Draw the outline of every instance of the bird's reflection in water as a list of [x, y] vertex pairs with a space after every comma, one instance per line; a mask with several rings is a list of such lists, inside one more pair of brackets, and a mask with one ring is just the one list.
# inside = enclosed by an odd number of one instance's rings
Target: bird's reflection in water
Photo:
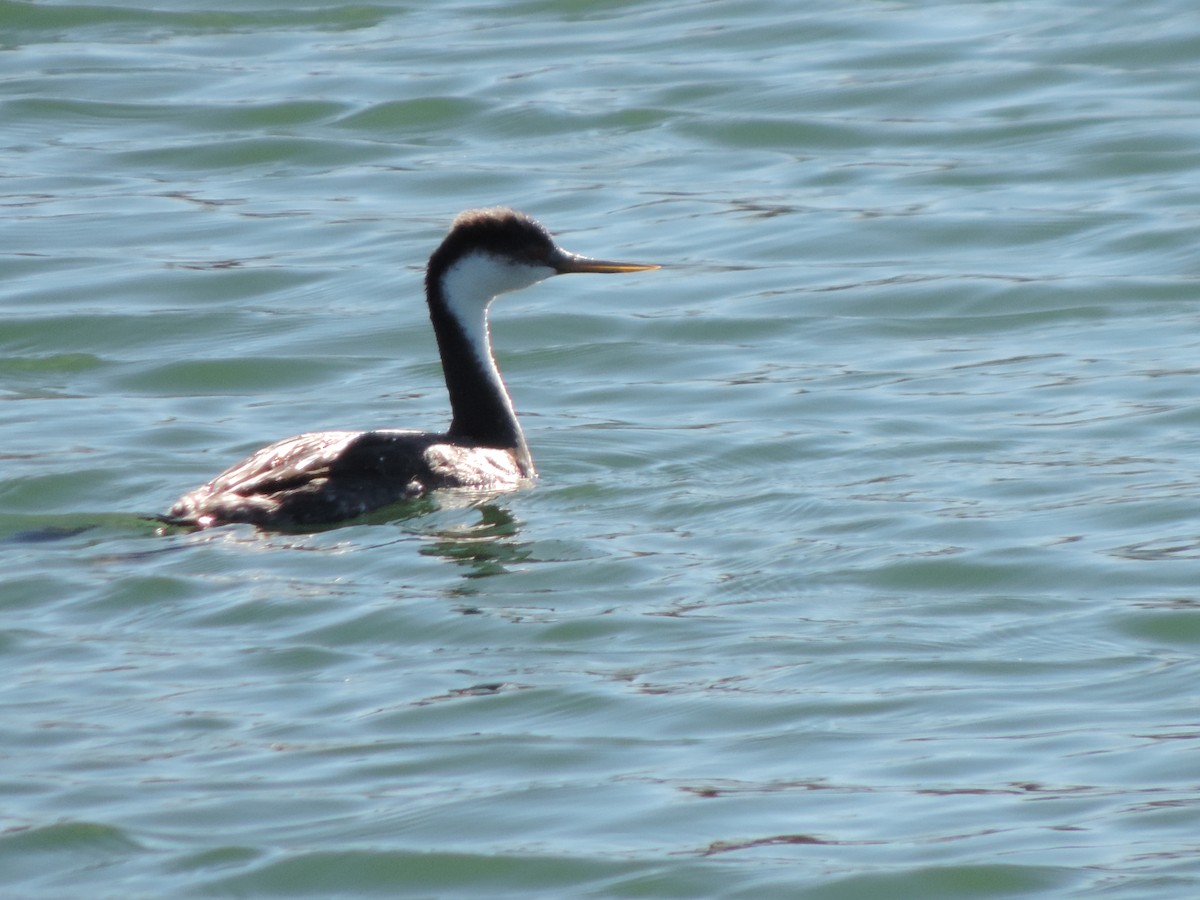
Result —
[[506, 573], [512, 565], [528, 560], [531, 554], [529, 545], [515, 540], [520, 531], [519, 523], [508, 508], [486, 501], [476, 507], [480, 515], [479, 522], [471, 524], [464, 523], [440, 530], [427, 532], [429, 541], [421, 550], [422, 554], [439, 556], [469, 569], [464, 575], [468, 578], [483, 578]]

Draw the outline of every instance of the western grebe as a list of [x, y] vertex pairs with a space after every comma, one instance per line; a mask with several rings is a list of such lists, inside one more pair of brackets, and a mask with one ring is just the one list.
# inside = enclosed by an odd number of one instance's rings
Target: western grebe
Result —
[[283, 529], [334, 523], [437, 489], [489, 491], [512, 490], [535, 478], [536, 472], [521, 428], [492, 353], [487, 310], [496, 295], [529, 287], [553, 275], [571, 273], [619, 273], [658, 269], [657, 265], [594, 260], [561, 250], [537, 220], [509, 208], [490, 208], [462, 212], [430, 258], [425, 277], [426, 295], [449, 395], [452, 419], [444, 434], [394, 430], [316, 432], [299, 435], [265, 447], [177, 501], [162, 520], [173, 524], [206, 527], [233, 522]]

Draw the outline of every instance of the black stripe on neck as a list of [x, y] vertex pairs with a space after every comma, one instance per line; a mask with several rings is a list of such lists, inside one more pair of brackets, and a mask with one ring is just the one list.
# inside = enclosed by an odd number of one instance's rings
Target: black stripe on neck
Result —
[[[478, 446], [510, 450], [516, 454], [519, 465], [532, 472], [532, 466], [523, 434], [502, 381], [493, 380], [485, 368], [485, 363], [478, 358], [457, 318], [450, 312], [441, 292], [440, 284], [435, 281], [428, 285], [428, 299], [430, 315], [438, 345], [453, 418], [447, 434], [454, 440]], [[483, 351], [490, 354], [491, 346], [484, 346]]]

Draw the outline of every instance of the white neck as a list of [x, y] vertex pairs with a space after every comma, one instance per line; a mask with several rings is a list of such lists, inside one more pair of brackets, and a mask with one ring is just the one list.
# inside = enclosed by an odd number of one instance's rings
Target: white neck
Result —
[[[526, 475], [532, 476], [534, 470], [511, 400], [504, 386], [491, 351], [488, 322], [488, 307], [497, 294], [529, 286], [555, 273], [552, 268], [509, 264], [487, 254], [475, 253], [460, 258], [440, 275], [430, 303], [453, 413], [451, 432], [484, 442], [484, 446], [511, 447], [518, 465]], [[443, 320], [449, 328], [439, 325], [439, 319]]]
[[513, 264], [484, 253], [472, 253], [462, 258], [447, 269], [442, 278], [442, 295], [447, 309], [462, 328], [472, 351], [483, 370], [492, 381], [503, 389], [491, 348], [488, 314], [489, 305], [499, 294], [521, 289], [535, 284], [556, 273], [552, 268]]

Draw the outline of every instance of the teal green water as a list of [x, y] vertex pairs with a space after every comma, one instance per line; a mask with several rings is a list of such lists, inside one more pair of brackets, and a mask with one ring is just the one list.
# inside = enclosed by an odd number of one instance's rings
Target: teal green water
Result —
[[[1200, 265], [1200, 23], [1193, 3], [637, 2], [322, 3], [0, 3], [0, 665], [0, 883], [17, 898], [231, 896], [997, 898], [1194, 897], [1200, 889]], [[251, 449], [305, 429], [441, 426], [445, 396], [420, 293], [422, 263], [458, 209], [496, 202], [534, 213], [579, 253], [669, 263], [659, 273], [555, 280], [496, 304], [492, 334], [543, 479], [535, 489], [477, 504], [425, 503], [352, 527], [284, 537], [235, 528], [162, 536], [143, 520]]]

